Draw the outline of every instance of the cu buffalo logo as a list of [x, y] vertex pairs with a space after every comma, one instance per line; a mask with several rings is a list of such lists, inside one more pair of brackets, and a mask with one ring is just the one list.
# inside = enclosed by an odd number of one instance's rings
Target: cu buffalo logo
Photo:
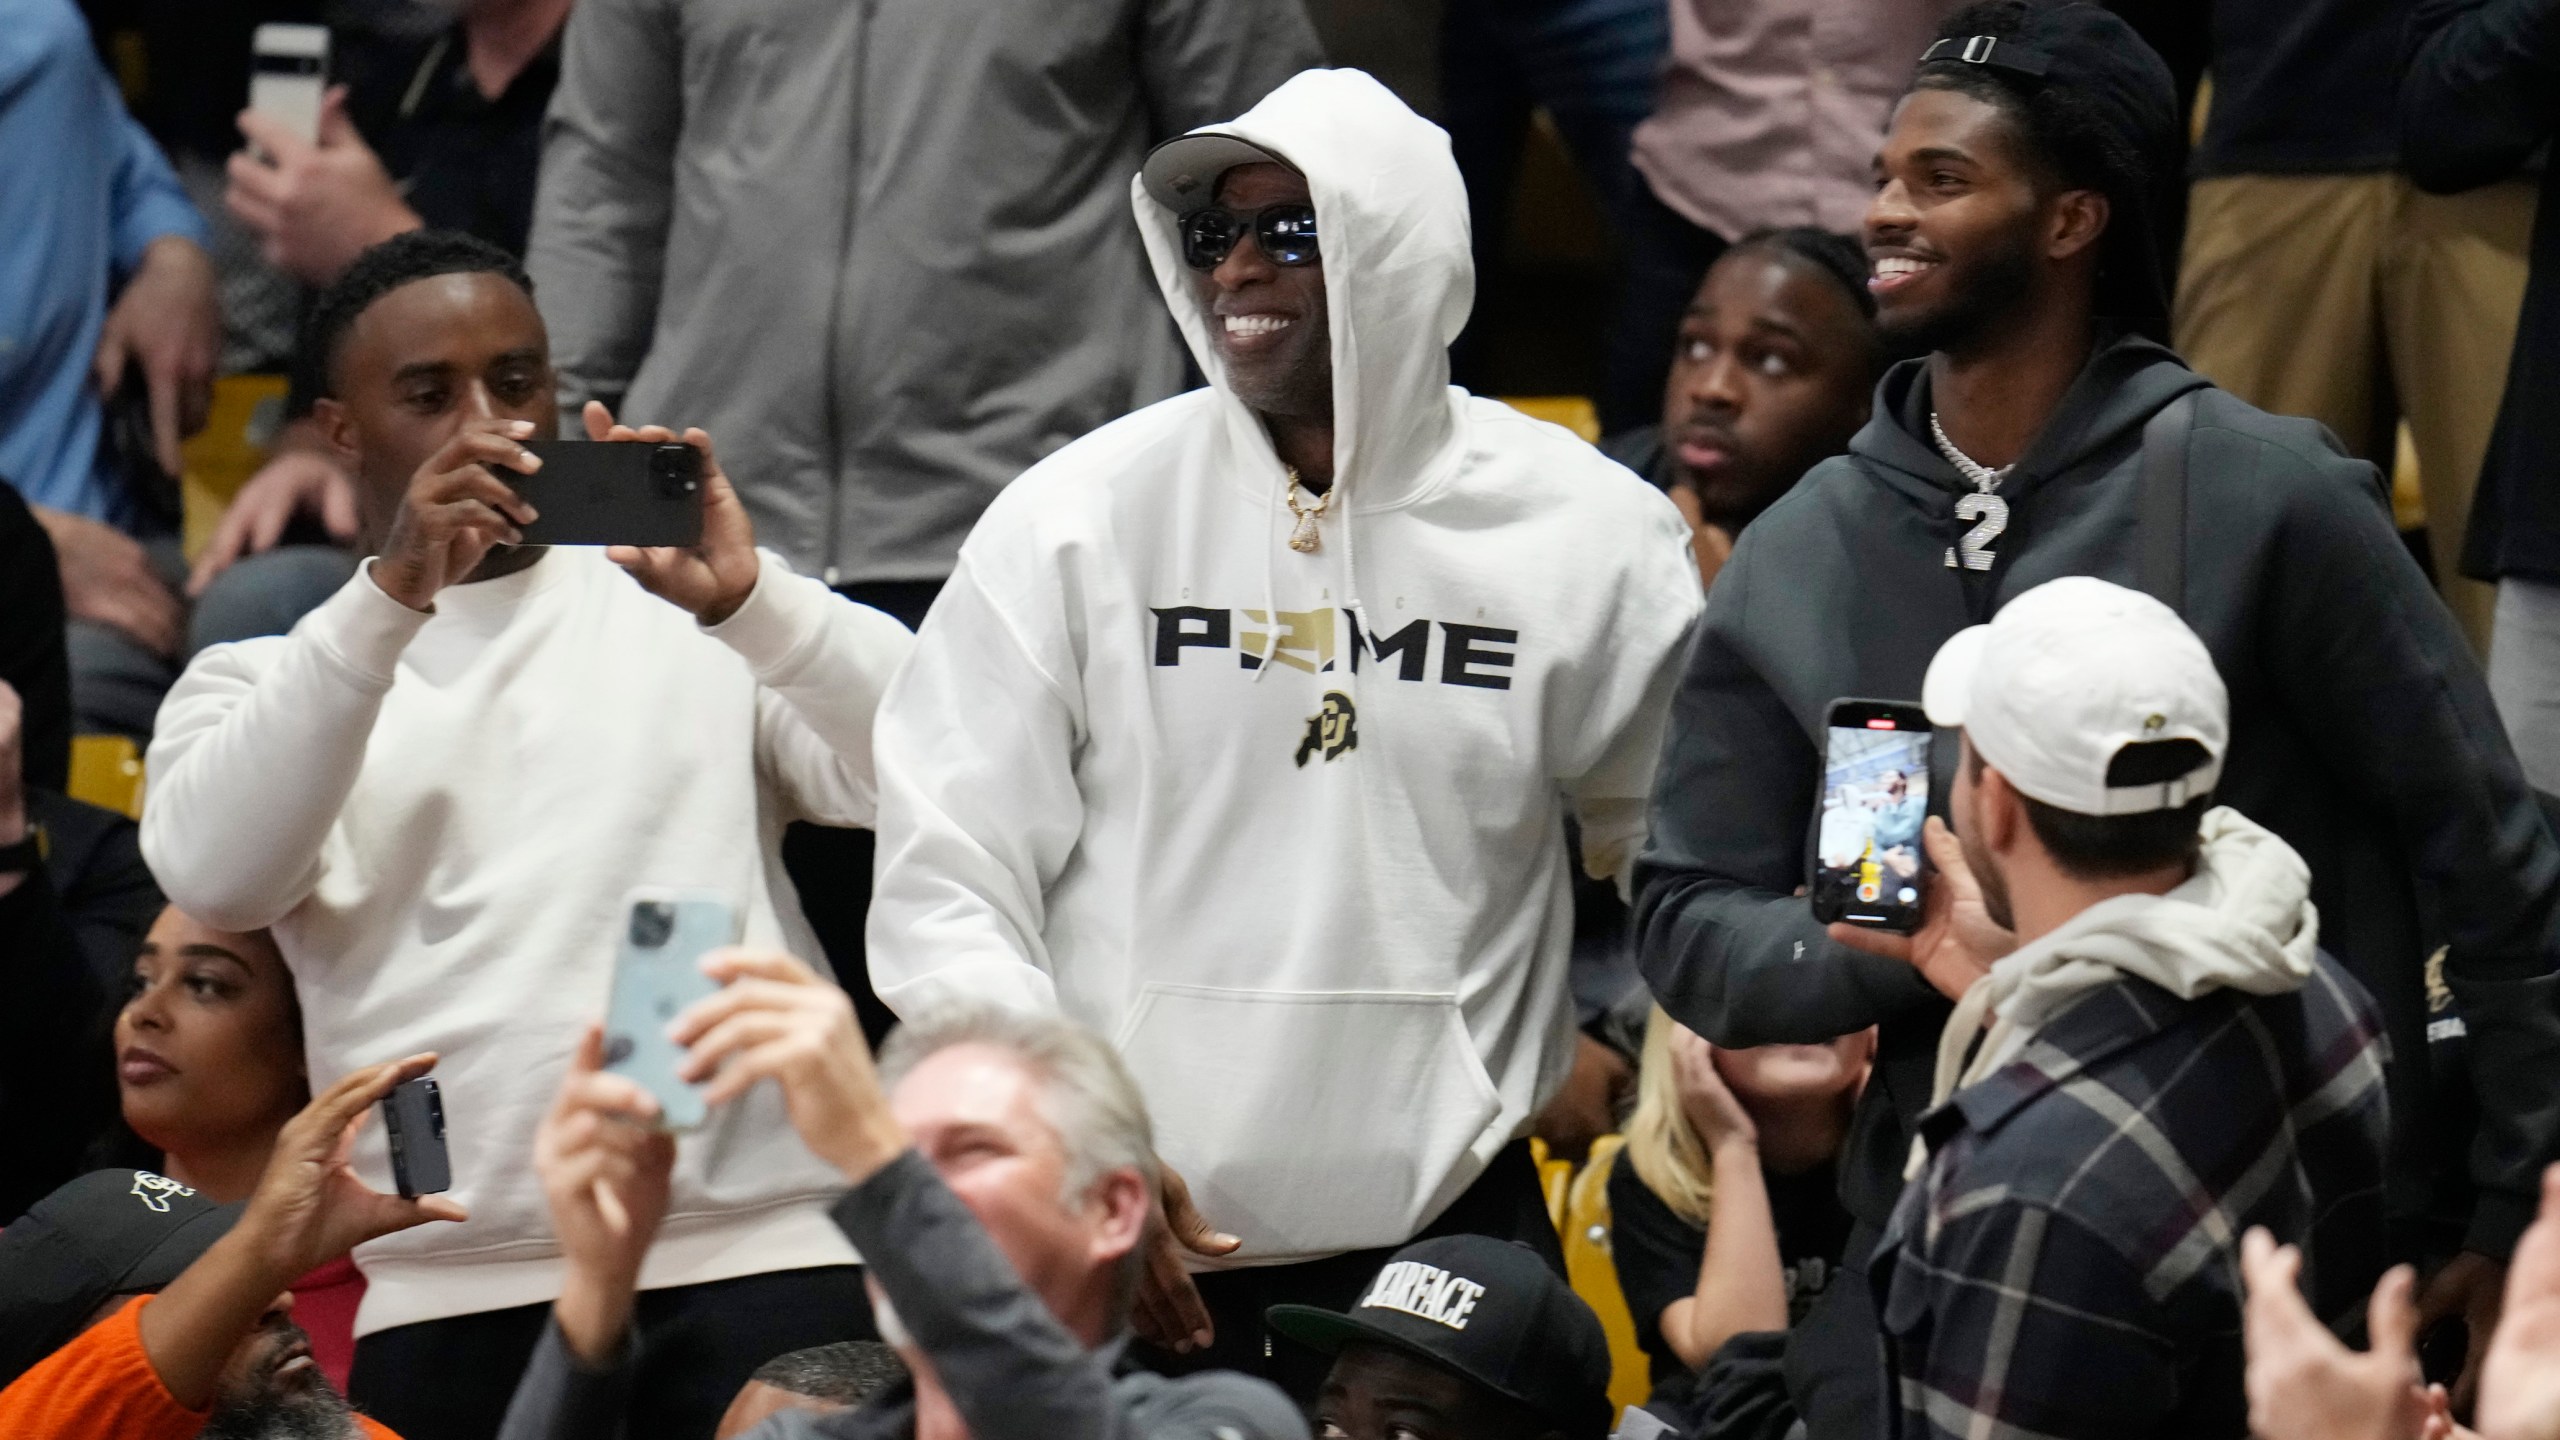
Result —
[[171, 1196], [190, 1197], [196, 1193], [193, 1189], [170, 1178], [146, 1171], [137, 1170], [130, 1192], [151, 1210], [164, 1214], [171, 1212], [170, 1200]]
[[1357, 747], [1355, 707], [1350, 697], [1341, 691], [1329, 691], [1324, 695], [1321, 709], [1307, 719], [1305, 732], [1294, 756], [1297, 767], [1303, 768], [1313, 756], [1320, 754], [1327, 763]]

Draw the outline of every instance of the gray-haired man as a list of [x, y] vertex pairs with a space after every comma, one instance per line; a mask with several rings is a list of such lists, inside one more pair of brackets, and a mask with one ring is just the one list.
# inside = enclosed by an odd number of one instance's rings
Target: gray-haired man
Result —
[[[1058, 1017], [960, 1005], [923, 1014], [889, 1038], [876, 1071], [844, 992], [789, 956], [729, 951], [707, 962], [725, 987], [676, 1022], [688, 1078], [711, 1080], [705, 1098], [722, 1105], [768, 1078], [778, 1084], [801, 1139], [852, 1184], [832, 1216], [866, 1260], [877, 1319], [913, 1377], [855, 1409], [828, 1415], [781, 1413], [749, 1433], [749, 1440], [901, 1440], [914, 1436], [1233, 1436], [1237, 1440], [1304, 1440], [1305, 1425], [1281, 1391], [1255, 1379], [1215, 1371], [1174, 1380], [1143, 1373], [1114, 1376], [1158, 1179], [1146, 1110], [1115, 1052], [1094, 1034]], [[637, 1357], [629, 1338], [637, 1272], [665, 1209], [675, 1140], [654, 1128], [657, 1104], [632, 1081], [600, 1071], [601, 1034], [591, 1028], [537, 1140], [536, 1157], [568, 1268], [551, 1325], [514, 1399], [501, 1440], [619, 1435]]]

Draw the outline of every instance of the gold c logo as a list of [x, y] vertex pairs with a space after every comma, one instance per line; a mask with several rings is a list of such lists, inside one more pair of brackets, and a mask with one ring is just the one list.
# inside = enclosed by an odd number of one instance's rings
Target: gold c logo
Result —
[[1322, 708], [1307, 720], [1305, 733], [1295, 753], [1295, 764], [1302, 769], [1312, 756], [1320, 753], [1327, 763], [1357, 746], [1355, 707], [1350, 697], [1342, 691], [1328, 691], [1323, 698]]

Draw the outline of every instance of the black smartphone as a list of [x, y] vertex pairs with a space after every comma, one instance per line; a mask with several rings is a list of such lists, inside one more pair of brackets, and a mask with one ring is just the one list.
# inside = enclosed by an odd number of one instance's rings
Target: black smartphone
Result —
[[1918, 705], [1842, 698], [1830, 706], [1809, 895], [1815, 918], [1907, 933], [1918, 926], [1931, 872], [1921, 834], [1928, 810], [1932, 727]]
[[408, 1198], [449, 1190], [452, 1182], [440, 1090], [435, 1079], [421, 1076], [397, 1085], [381, 1104], [396, 1187], [401, 1196]]
[[498, 476], [539, 512], [539, 518], [523, 529], [523, 544], [536, 545], [694, 546], [700, 542], [702, 527], [702, 454], [688, 444], [629, 441], [531, 441], [525, 447], [541, 459], [541, 469], [530, 473], [512, 472]]

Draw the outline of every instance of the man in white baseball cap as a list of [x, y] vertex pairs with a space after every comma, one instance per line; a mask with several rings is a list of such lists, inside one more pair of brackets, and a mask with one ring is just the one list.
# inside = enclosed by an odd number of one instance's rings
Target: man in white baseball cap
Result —
[[1897, 1385], [1894, 1434], [2234, 1435], [2247, 1433], [2236, 1255], [2239, 1234], [2259, 1224], [2318, 1259], [2306, 1286], [2320, 1315], [2340, 1314], [2369, 1288], [2386, 1252], [2381, 1187], [2386, 1128], [2379, 1015], [2364, 989], [2319, 950], [2307, 866], [2280, 838], [2228, 808], [2209, 808], [2228, 742], [2228, 694], [2201, 640], [2158, 600], [2091, 577], [2039, 585], [1940, 648], [1923, 685], [1930, 721], [1963, 746], [1947, 825], [1932, 819], [1926, 842], [1942, 873], [1909, 958], [1953, 1002], [1907, 1185], [1870, 1266]]

